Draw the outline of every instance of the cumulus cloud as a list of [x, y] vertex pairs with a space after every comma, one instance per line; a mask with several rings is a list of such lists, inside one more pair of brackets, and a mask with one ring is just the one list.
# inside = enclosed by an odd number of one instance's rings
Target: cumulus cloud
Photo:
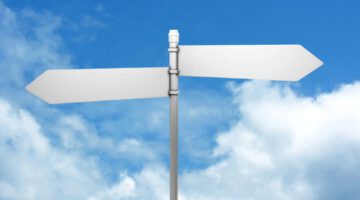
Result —
[[213, 156], [222, 156], [222, 160], [216, 164], [202, 171], [196, 171], [183, 174], [182, 179], [183, 190], [189, 199], [343, 199], [345, 194], [347, 199], [356, 199], [359, 195], [359, 190], [351, 185], [360, 181], [357, 170], [360, 166], [358, 155], [360, 148], [360, 103], [360, 83], [345, 85], [330, 93], [324, 93], [314, 97], [300, 96], [287, 86], [272, 84], [268, 82], [248, 82], [241, 85], [229, 84], [235, 96], [235, 101], [238, 105], [238, 110], [241, 115], [239, 122], [228, 131], [218, 133], [217, 140], [217, 146], [213, 152]]
[[20, 108], [16, 108], [4, 100], [0, 99], [0, 158], [1, 162], [0, 171], [0, 199], [85, 199], [92, 191], [96, 190], [104, 184], [101, 174], [95, 162], [90, 158], [83, 157], [55, 148], [44, 135], [41, 130], [41, 127], [30, 113]]
[[[344, 85], [332, 92], [320, 94], [315, 97], [301, 96], [292, 90], [289, 86], [267, 82], [247, 82], [241, 85], [233, 84], [228, 84], [234, 94], [234, 100], [238, 107], [238, 111], [241, 117], [237, 123], [227, 131], [217, 133], [216, 146], [213, 150], [212, 156], [220, 159], [220, 161], [203, 169], [198, 170], [184, 171], [180, 177], [181, 200], [193, 200], [212, 199], [216, 200], [251, 199], [278, 199], [283, 200], [308, 199], [357, 199], [360, 194], [356, 185], [360, 180], [358, 170], [360, 163], [358, 156], [360, 149], [360, 104], [360, 83]], [[167, 196], [157, 196], [159, 188], [167, 187], [167, 174], [160, 175], [159, 168], [146, 168], [140, 173], [127, 176], [134, 182], [132, 190], [134, 195], [126, 199], [141, 199], [142, 195], [146, 194], [148, 199], [167, 199]], [[148, 179], [146, 174], [151, 174], [157, 178]], [[142, 188], [147, 186], [152, 189], [144, 191]], [[154, 183], [150, 180], [159, 180]]]
[[162, 166], [156, 165], [146, 166], [140, 173], [131, 175], [126, 174], [122, 174], [120, 177], [119, 182], [111, 186], [99, 191], [89, 198], [89, 200], [135, 200], [139, 199], [158, 200], [165, 200], [169, 198], [168, 191], [168, 174], [166, 170]]
[[88, 122], [79, 115], [63, 115], [58, 118], [57, 122], [53, 126], [53, 137], [57, 139], [58, 143], [58, 146], [65, 150], [76, 151], [78, 152], [89, 153], [93, 155], [101, 154], [106, 157], [120, 161], [128, 164], [130, 163], [140, 165], [140, 163], [149, 162], [159, 162], [157, 154], [164, 150], [154, 145], [153, 147], [150, 142], [144, 142], [143, 140], [132, 137], [125, 137], [118, 141], [107, 135], [99, 135], [98, 131], [94, 125]]

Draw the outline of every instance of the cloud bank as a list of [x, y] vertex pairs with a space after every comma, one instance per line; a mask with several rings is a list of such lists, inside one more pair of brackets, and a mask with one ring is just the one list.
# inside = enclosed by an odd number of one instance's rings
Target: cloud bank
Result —
[[241, 85], [231, 84], [231, 88], [234, 93], [234, 99], [238, 105], [238, 110], [242, 116], [238, 123], [229, 130], [218, 134], [216, 147], [213, 152], [213, 156], [222, 156], [223, 160], [203, 171], [184, 174], [183, 181], [184, 193], [191, 199], [356, 199], [360, 195], [358, 189], [355, 185], [360, 182], [360, 177], [357, 171], [360, 165], [359, 155], [360, 149], [360, 114], [360, 83], [356, 83], [342, 86], [333, 92], [312, 97], [299, 96], [289, 86], [274, 85], [268, 82], [248, 82]]
[[[186, 200], [219, 199], [223, 200], [246, 199], [278, 199], [283, 200], [306, 199], [357, 199], [360, 194], [357, 186], [360, 181], [358, 170], [360, 166], [359, 154], [360, 150], [360, 104], [360, 83], [344, 85], [332, 92], [321, 94], [315, 97], [300, 96], [288, 86], [266, 82], [248, 82], [240, 85], [230, 84], [229, 85], [234, 94], [234, 100], [238, 106], [238, 111], [241, 117], [237, 123], [227, 131], [218, 133], [216, 139], [216, 146], [213, 150], [212, 157], [221, 157], [220, 161], [201, 170], [186, 171], [180, 175], [181, 200]], [[161, 196], [163, 189], [167, 182], [166, 175], [161, 176], [161, 171], [157, 168], [145, 168], [141, 173], [125, 176], [122, 181], [130, 181], [134, 184], [127, 189], [133, 193], [124, 199], [154, 199], [167, 199], [167, 196]], [[151, 182], [157, 178], [147, 179], [148, 174], [157, 177], [162, 177], [161, 181]], [[143, 187], [151, 187], [149, 192], [143, 192]]]
[[[220, 161], [203, 169], [192, 170], [183, 172], [180, 177], [181, 199], [185, 200], [214, 199], [340, 199], [355, 199], [360, 195], [357, 186], [360, 181], [358, 170], [360, 166], [359, 154], [360, 150], [360, 105], [360, 83], [344, 85], [332, 92], [313, 97], [299, 96], [290, 87], [263, 82], [247, 82], [240, 85], [230, 84], [241, 117], [237, 123], [227, 131], [217, 133], [215, 147], [211, 156], [218, 158]], [[2, 199], [93, 199], [168, 199], [168, 182], [167, 169], [162, 165], [146, 165], [140, 172], [128, 174], [125, 170], [113, 184], [106, 183], [99, 168], [89, 155], [79, 155], [67, 149], [80, 145], [66, 139], [65, 147], [58, 149], [51, 144], [41, 131], [40, 126], [33, 115], [2, 100], [0, 104], [1, 160], [5, 161], [0, 168]], [[79, 130], [85, 123], [78, 123], [82, 125], [73, 125], [73, 130]], [[91, 147], [92, 142], [83, 141]], [[61, 123], [68, 123], [65, 118]], [[59, 189], [64, 193], [58, 194]]]

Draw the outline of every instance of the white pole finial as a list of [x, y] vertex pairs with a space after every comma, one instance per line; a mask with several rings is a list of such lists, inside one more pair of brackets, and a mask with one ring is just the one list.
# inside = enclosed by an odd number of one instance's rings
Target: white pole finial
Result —
[[179, 31], [175, 29], [171, 29], [173, 30], [170, 30], [168, 35], [169, 37], [169, 42], [171, 47], [172, 47], [171, 44], [177, 45], [179, 41]]

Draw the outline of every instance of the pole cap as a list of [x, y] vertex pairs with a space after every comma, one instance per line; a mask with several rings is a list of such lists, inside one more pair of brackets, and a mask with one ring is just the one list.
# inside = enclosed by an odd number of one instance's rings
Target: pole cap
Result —
[[179, 31], [175, 29], [171, 29], [173, 30], [170, 30], [168, 35], [169, 37], [169, 42], [172, 43], [178, 43], [179, 41]]

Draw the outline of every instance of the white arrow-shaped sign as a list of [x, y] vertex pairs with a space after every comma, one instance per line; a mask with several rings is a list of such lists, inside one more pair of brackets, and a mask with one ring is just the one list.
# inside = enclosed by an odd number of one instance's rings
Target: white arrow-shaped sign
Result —
[[209, 77], [234, 78], [271, 80], [292, 81], [297, 81], [315, 69], [322, 65], [322, 62], [300, 45], [179, 45], [179, 65], [180, 75], [186, 76]]
[[129, 99], [143, 98], [164, 97], [168, 96], [169, 88], [169, 81], [168, 68], [162, 67], [157, 68], [125, 68], [103, 69], [85, 69], [49, 70], [45, 72], [30, 84], [26, 88], [27, 90], [51, 104], [66, 103], [100, 101]]

